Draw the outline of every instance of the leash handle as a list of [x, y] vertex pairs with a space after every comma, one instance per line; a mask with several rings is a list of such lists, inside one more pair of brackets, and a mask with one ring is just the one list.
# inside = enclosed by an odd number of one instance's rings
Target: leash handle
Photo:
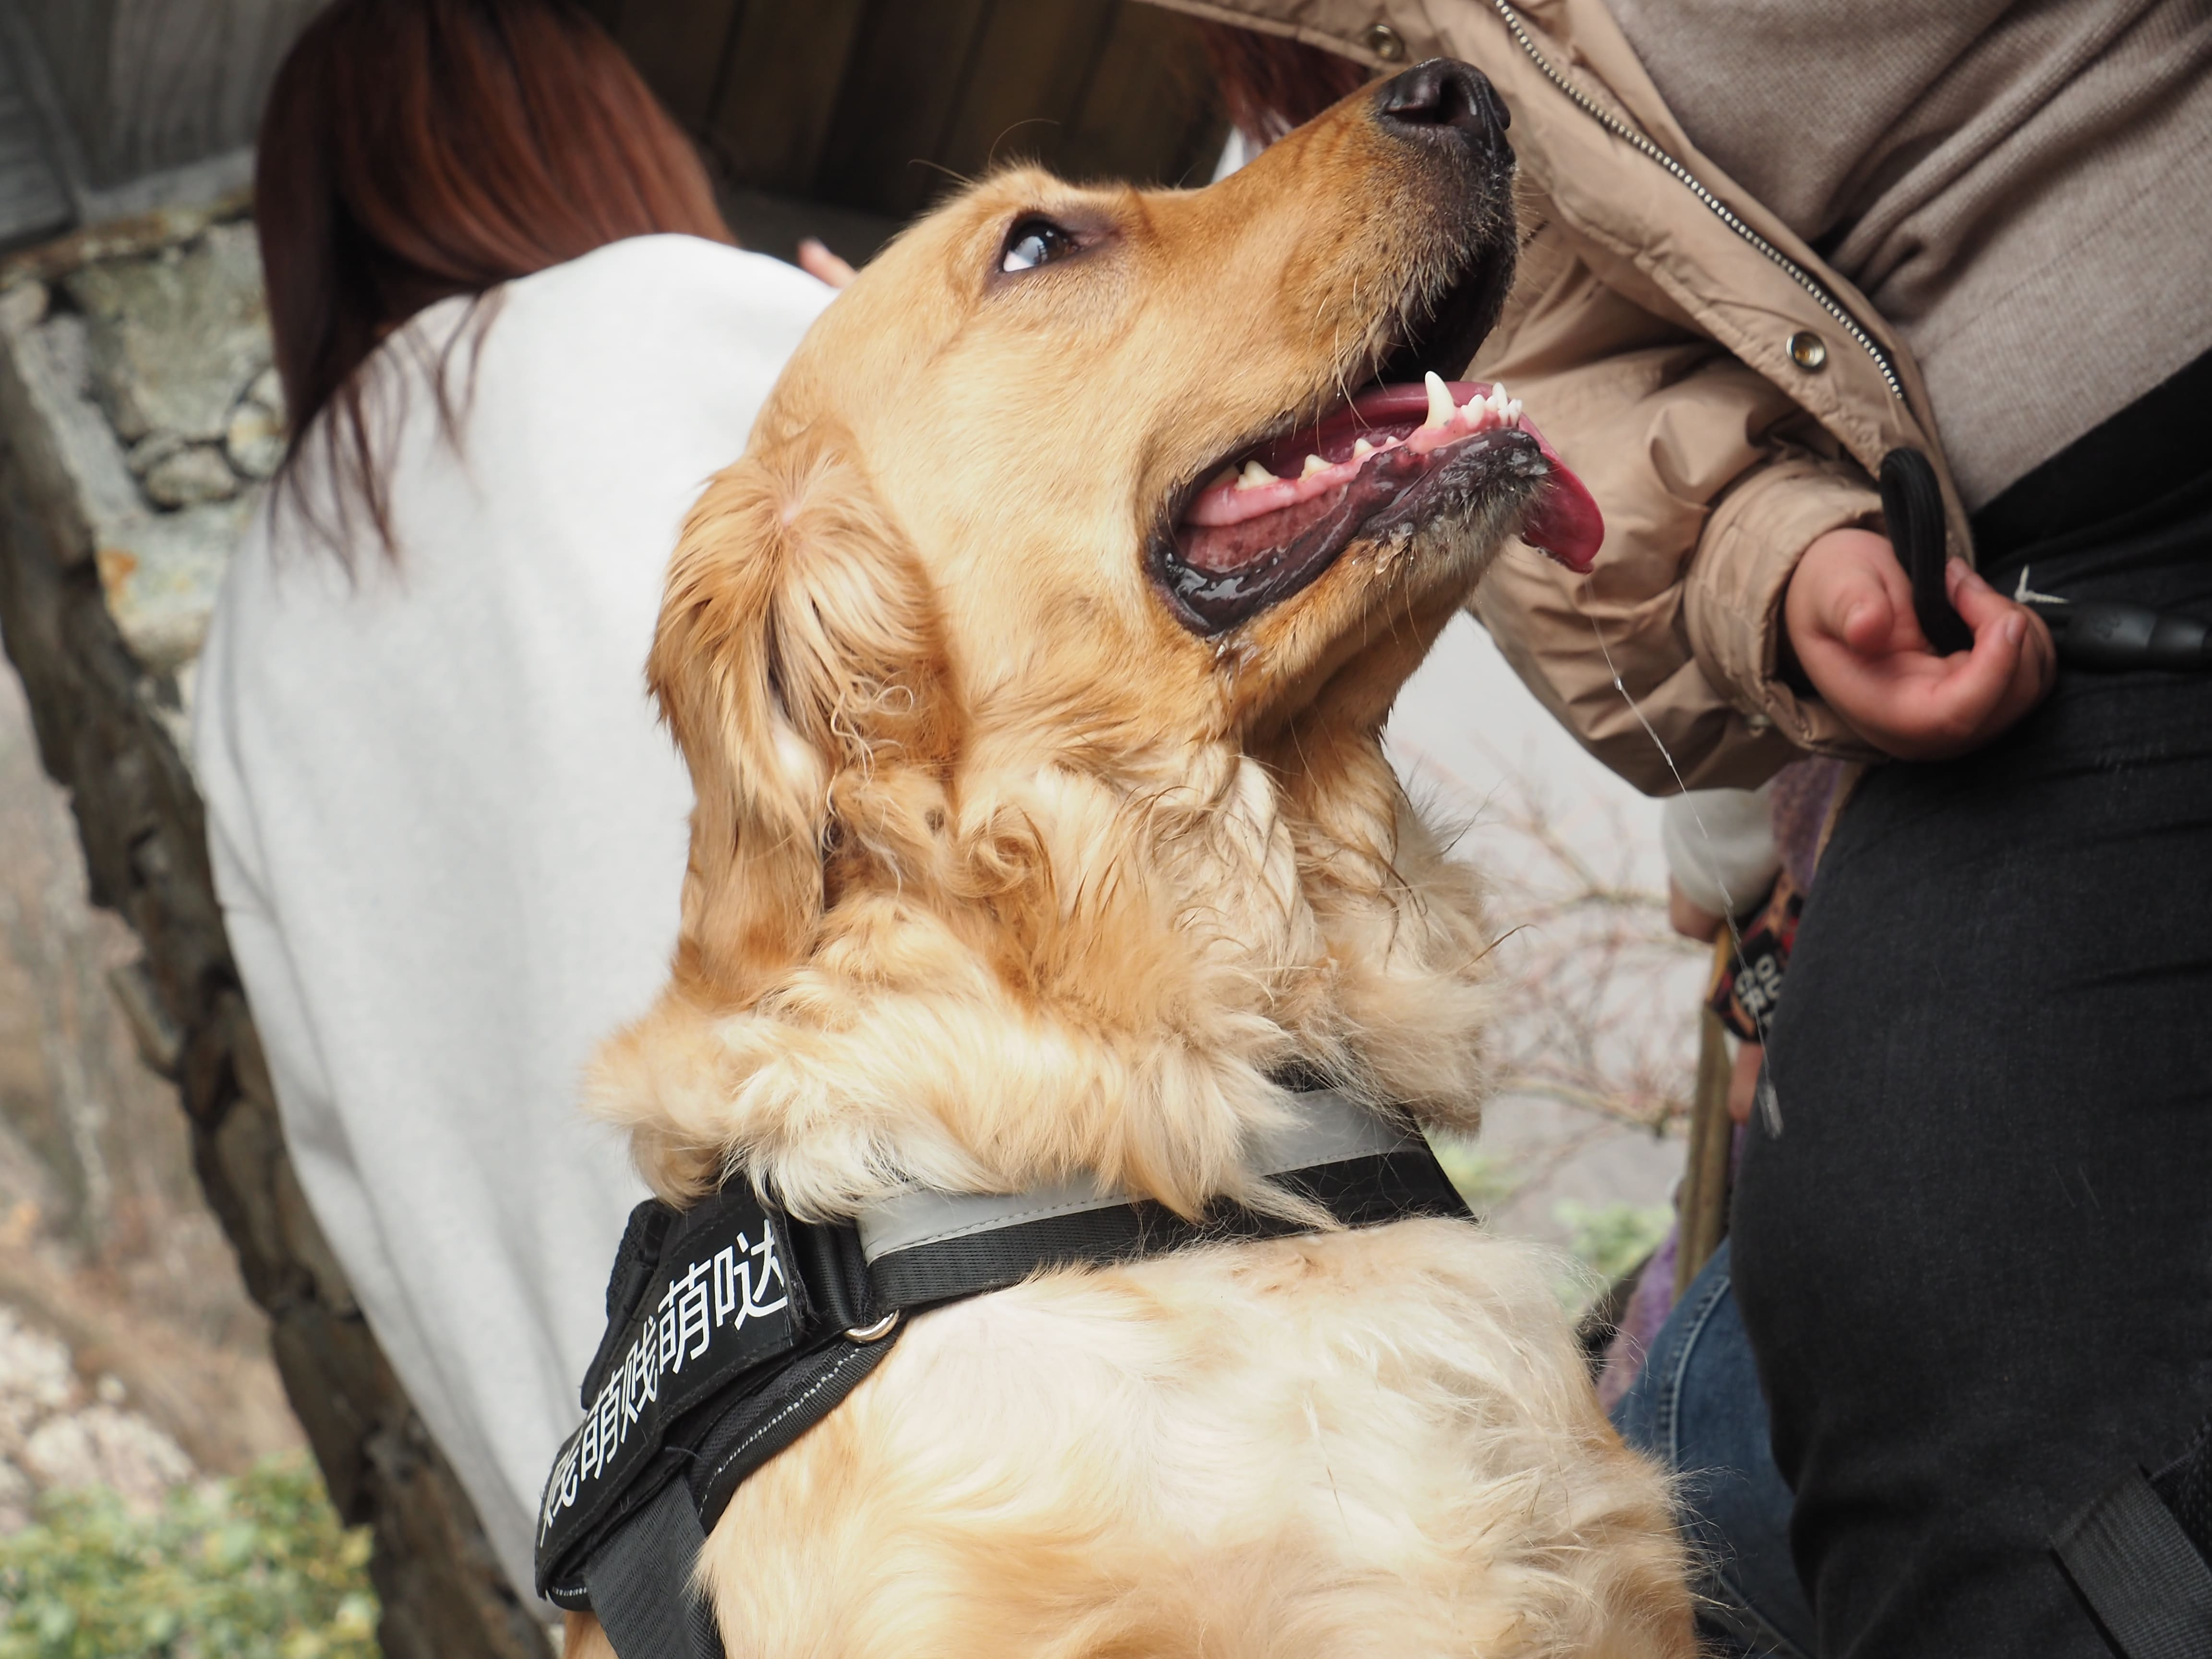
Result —
[[2070, 602], [2033, 596], [2023, 601], [2049, 625], [2060, 662], [2073, 667], [2114, 672], [2142, 670], [2199, 672], [2212, 669], [2212, 625], [2197, 618], [2162, 612], [2129, 602], [2094, 599]]
[[1972, 635], [1948, 599], [1945, 584], [1946, 546], [1944, 515], [1941, 491], [1932, 465], [1920, 450], [1901, 447], [1887, 453], [1880, 467], [1879, 486], [1889, 538], [1911, 584], [1917, 621], [1934, 653], [1945, 656], [1972, 647]]

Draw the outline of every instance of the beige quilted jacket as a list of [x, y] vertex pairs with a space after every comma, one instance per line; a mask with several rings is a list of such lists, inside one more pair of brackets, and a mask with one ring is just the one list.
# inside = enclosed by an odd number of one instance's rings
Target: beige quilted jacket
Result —
[[1608, 534], [1593, 573], [1580, 577], [1516, 545], [1481, 586], [1474, 610], [1518, 672], [1557, 716], [1612, 769], [1652, 793], [1672, 792], [1674, 775], [1613, 680], [1615, 669], [1692, 787], [1756, 784], [1802, 750], [1869, 759], [1870, 751], [1821, 703], [1799, 696], [1776, 677], [1781, 596], [1798, 558], [1814, 537], [1838, 526], [1880, 522], [1872, 474], [1892, 447], [1919, 447], [1943, 477], [1952, 550], [1971, 557], [1966, 520], [1947, 471], [1917, 370], [1888, 326], [1857, 292], [1687, 142], [1601, 0], [1158, 0], [1177, 10], [1296, 37], [1387, 70], [1445, 54], [1482, 69], [1506, 100], [1521, 169], [1521, 260], [1514, 295], [1474, 370], [1506, 383], [1601, 504]]

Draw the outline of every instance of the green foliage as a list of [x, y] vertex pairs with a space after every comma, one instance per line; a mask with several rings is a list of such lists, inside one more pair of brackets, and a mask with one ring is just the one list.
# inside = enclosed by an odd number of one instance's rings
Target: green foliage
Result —
[[155, 1516], [135, 1514], [112, 1494], [56, 1494], [42, 1502], [39, 1523], [0, 1542], [0, 1659], [376, 1659], [377, 1605], [366, 1573], [371, 1543], [366, 1528], [342, 1531], [314, 1470], [300, 1458], [267, 1462], [241, 1478], [179, 1487]]
[[1620, 1201], [1594, 1207], [1564, 1200], [1554, 1207], [1554, 1218], [1568, 1231], [1571, 1250], [1607, 1284], [1638, 1265], [1657, 1247], [1674, 1222], [1674, 1212], [1669, 1206], [1642, 1206]]
[[1519, 1175], [1510, 1165], [1468, 1139], [1440, 1136], [1431, 1143], [1439, 1163], [1471, 1210], [1479, 1216], [1485, 1215], [1510, 1197], [1519, 1182]]

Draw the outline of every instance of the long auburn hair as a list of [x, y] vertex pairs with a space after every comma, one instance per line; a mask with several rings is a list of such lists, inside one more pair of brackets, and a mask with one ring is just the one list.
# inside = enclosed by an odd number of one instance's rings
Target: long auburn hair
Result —
[[[499, 286], [633, 235], [674, 231], [732, 243], [697, 153], [611, 39], [574, 0], [337, 0], [305, 29], [278, 70], [260, 125], [253, 196], [276, 354], [291, 432], [277, 488], [297, 492], [299, 460], [312, 441], [327, 452], [340, 526], [319, 526], [342, 553], [349, 503], [363, 506], [384, 548], [393, 550], [389, 501], [372, 439], [364, 366], [382, 339], [424, 307], [456, 295], [482, 301]], [[447, 437], [457, 435], [443, 356], [433, 377]], [[447, 346], [479, 337], [488, 307]]]
[[1208, 22], [1201, 26], [1203, 46], [1231, 123], [1255, 149], [1262, 148], [1325, 110], [1367, 82], [1370, 71], [1353, 59], [1290, 38], [1229, 24]]

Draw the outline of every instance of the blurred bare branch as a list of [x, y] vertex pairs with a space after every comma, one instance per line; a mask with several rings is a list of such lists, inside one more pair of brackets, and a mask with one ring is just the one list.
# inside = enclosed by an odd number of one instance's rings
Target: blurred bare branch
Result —
[[[1524, 769], [1501, 766], [1504, 781], [1483, 798], [1426, 754], [1414, 754], [1418, 785], [1431, 812], [1447, 817], [1456, 804], [1464, 819], [1458, 846], [1491, 884], [1499, 1004], [1493, 1032], [1499, 1096], [1552, 1101], [1613, 1123], [1660, 1133], [1687, 1121], [1695, 1079], [1695, 994], [1704, 948], [1672, 933], [1663, 892], [1636, 878], [1644, 839], [1610, 804], [1588, 803], [1571, 826], [1553, 795]], [[1571, 1157], [1579, 1143], [1570, 1139], [1555, 1154]]]

